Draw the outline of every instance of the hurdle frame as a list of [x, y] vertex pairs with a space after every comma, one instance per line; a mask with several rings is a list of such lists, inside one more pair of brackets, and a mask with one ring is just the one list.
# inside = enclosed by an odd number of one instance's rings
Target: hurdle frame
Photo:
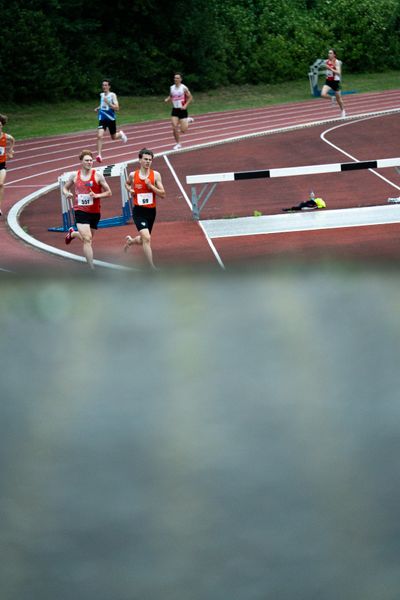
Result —
[[[116, 226], [126, 225], [130, 220], [132, 212], [132, 200], [125, 186], [127, 178], [127, 167], [129, 163], [125, 162], [110, 165], [100, 168], [96, 168], [96, 171], [101, 173], [106, 177], [112, 177], [119, 176], [120, 180], [121, 200], [122, 211], [120, 215], [100, 220], [98, 224], [98, 228], [104, 228]], [[64, 173], [58, 177], [58, 181], [61, 201], [62, 223], [61, 227], [50, 227], [47, 231], [67, 232], [71, 226], [76, 229], [76, 223], [73, 208], [72, 200], [64, 195], [63, 190], [64, 185], [67, 180], [74, 171]]]
[[[308, 76], [310, 85], [311, 95], [318, 98], [321, 96], [321, 90], [319, 87], [319, 77], [325, 74], [326, 70], [325, 59], [320, 58], [315, 60], [313, 64], [309, 66], [309, 71]], [[341, 95], [345, 95], [357, 93], [357, 90], [349, 90], [345, 91], [341, 91]], [[328, 94], [333, 97], [335, 96], [335, 92], [333, 90], [329, 90]]]
[[[215, 189], [218, 183], [213, 183], [208, 191], [207, 190], [209, 184], [207, 182], [198, 194], [195, 186], [191, 186], [191, 193], [192, 213], [194, 220], [200, 221], [200, 212], [203, 208], [211, 196]], [[204, 194], [206, 195], [200, 207], [199, 202]]]
[[[395, 168], [400, 167], [400, 157], [381, 159], [340, 163], [332, 163], [317, 165], [313, 165], [294, 167], [266, 169], [251, 171], [212, 173], [199, 175], [190, 175], [186, 177], [186, 183], [191, 185], [192, 211], [193, 219], [199, 221], [200, 219], [200, 213], [209, 199], [218, 182], [232, 181], [248, 179], [272, 178], [294, 176], [341, 172], [368, 169], [368, 170], [393, 167]], [[200, 207], [198, 202], [206, 192], [207, 187], [213, 183]], [[198, 194], [196, 184], [205, 184]]]

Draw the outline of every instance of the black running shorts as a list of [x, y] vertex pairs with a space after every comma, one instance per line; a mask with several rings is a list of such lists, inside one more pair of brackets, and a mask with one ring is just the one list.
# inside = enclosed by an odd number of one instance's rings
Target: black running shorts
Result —
[[117, 129], [116, 124], [116, 120], [104, 119], [99, 121], [98, 129], [105, 129], [103, 130], [109, 129], [110, 136], [115, 134]]
[[171, 116], [177, 117], [180, 119], [187, 119], [188, 117], [188, 111], [185, 109], [177, 108], [173, 108], [171, 114]]
[[100, 213], [92, 213], [80, 210], [75, 210], [75, 219], [77, 224], [89, 224], [91, 229], [98, 230], [98, 223], [100, 219]]
[[156, 207], [150, 208], [143, 207], [141, 206], [133, 205], [132, 212], [133, 220], [138, 231], [140, 231], [143, 229], [148, 229], [150, 233], [151, 233], [156, 216]]

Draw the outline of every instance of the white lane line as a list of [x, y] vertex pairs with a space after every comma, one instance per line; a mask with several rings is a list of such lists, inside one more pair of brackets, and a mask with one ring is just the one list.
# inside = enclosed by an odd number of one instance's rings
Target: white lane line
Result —
[[[269, 128], [263, 130], [255, 129], [249, 130], [245, 133], [227, 138], [217, 139], [221, 134], [216, 134], [197, 137], [192, 145], [183, 148], [177, 152], [210, 147], [217, 145], [268, 135], [292, 131], [299, 129], [332, 123], [342, 119], [339, 117], [333, 117], [317, 121], [309, 121], [283, 127]], [[52, 173], [59, 173], [76, 168], [76, 157], [72, 155], [64, 158], [64, 160], [74, 159], [74, 163], [38, 173], [10, 181], [9, 183], [18, 183], [36, 177]], [[362, 113], [349, 116], [347, 122], [353, 122], [349, 119], [359, 119], [365, 117], [380, 116], [400, 112], [400, 108], [393, 108], [373, 113]], [[170, 147], [170, 143], [159, 145], [152, 144], [156, 152], [166, 151], [163, 148]], [[113, 160], [124, 157], [127, 162], [127, 156], [126, 147], [124, 147], [124, 151], [119, 153], [113, 154]], [[31, 164], [30, 167], [40, 166], [52, 162], [60, 161], [62, 159], [54, 159]], [[14, 171], [26, 169], [26, 165], [9, 170], [8, 177], [12, 176]], [[178, 151], [170, 150], [165, 152], [172, 155]], [[201, 143], [204, 140], [208, 141]]]
[[384, 206], [329, 210], [320, 210], [280, 215], [274, 215], [255, 217], [246, 217], [231, 219], [204, 220], [200, 222], [211, 239], [295, 232], [353, 227], [372, 226], [378, 225], [400, 223], [400, 205], [395, 205]]
[[193, 207], [191, 202], [176, 173], [169, 160], [167, 155], [164, 155], [164, 159], [171, 173], [187, 204], [191, 212], [192, 212]]
[[[255, 134], [238, 136], [227, 139], [216, 140], [210, 143], [201, 144], [197, 144], [183, 149], [183, 151], [188, 151], [199, 148], [204, 148], [222, 144], [232, 141], [237, 141], [241, 139], [256, 137], [260, 135], [267, 135], [275, 133], [279, 133], [285, 131], [289, 131], [297, 129], [301, 129], [310, 126], [316, 126], [318, 125], [337, 121], [337, 118], [330, 118], [323, 121], [315, 122], [307, 124], [302, 124], [271, 130], [259, 132]], [[8, 182], [8, 185], [17, 183], [21, 181], [28, 180], [34, 177], [38, 177], [46, 174], [59, 173], [72, 169], [76, 167], [75, 163], [72, 165], [67, 165], [62, 168], [54, 169], [32, 175]], [[368, 115], [368, 118], [376, 114], [377, 116], [399, 112], [400, 109], [396, 108], [392, 108], [387, 110], [379, 110], [374, 113], [369, 112], [367, 113], [349, 116], [349, 117], [347, 122], [354, 122], [349, 119], [356, 119]], [[50, 246], [45, 249], [51, 252], [57, 250]], [[126, 157], [126, 152], [117, 155], [115, 158], [122, 156]], [[69, 258], [79, 260], [79, 258], [72, 254]], [[48, 188], [43, 188], [38, 196], [43, 193]], [[175, 151], [170, 151], [166, 154], [173, 154]], [[37, 143], [37, 140], [32, 140], [31, 143]], [[238, 111], [230, 111], [236, 115]], [[28, 243], [32, 243], [32, 241], [27, 239]], [[219, 113], [210, 113], [210, 115], [215, 114], [221, 114]], [[153, 127], [154, 123], [148, 125]], [[228, 114], [227, 110], [224, 115]], [[68, 139], [66, 135], [64, 139]], [[253, 110], [248, 112], [254, 112]]]
[[9, 188], [34, 188], [36, 189], [41, 186], [38, 184], [35, 185], [35, 184], [30, 185], [28, 184], [15, 185], [12, 183], [9, 184], [7, 183], [4, 185]]
[[[325, 136], [329, 133], [339, 128], [347, 126], [353, 122], [347, 122], [336, 126], [332, 127], [325, 131], [320, 134], [320, 138], [326, 143], [341, 153], [350, 158], [356, 162], [360, 162], [358, 159], [347, 152], [343, 149], [329, 141]], [[367, 169], [372, 173], [390, 185], [400, 191], [400, 187], [395, 184], [379, 173], [373, 169]], [[376, 118], [376, 115], [372, 115], [365, 118], [359, 120], [356, 122], [360, 122]]]
[[[177, 175], [170, 162], [168, 156], [164, 155], [164, 159], [178, 186], [185, 200], [188, 205], [191, 212], [192, 212], [192, 204]], [[200, 222], [198, 223], [217, 261], [221, 268], [225, 270], [224, 264], [221, 258], [207, 232]]]
[[[231, 109], [195, 115], [198, 123], [216, 122], [220, 119], [230, 118], [230, 122], [236, 118], [239, 122], [248, 115], [260, 117], [264, 115], [267, 117], [271, 116], [286, 115], [293, 113], [297, 114], [306, 111], [311, 107], [318, 111], [320, 102], [317, 98], [313, 100], [296, 103], [289, 103], [264, 107], [244, 109]], [[42, 148], [48, 148], [60, 143], [71, 144], [75, 143], [80, 145], [84, 140], [93, 140], [96, 128], [67, 134], [18, 140], [18, 148], [23, 152], [26, 148], [32, 151], [31, 146], [37, 146], [43, 144]], [[400, 94], [398, 90], [386, 90], [382, 92], [374, 92], [362, 94], [355, 94], [348, 97], [346, 102], [356, 111], [365, 105], [370, 111], [374, 107], [374, 103], [379, 102], [376, 110], [382, 109], [385, 103], [392, 103], [400, 101]], [[131, 135], [137, 137], [142, 133], [146, 134], [148, 130], [153, 132], [155, 128], [164, 128], [170, 130], [169, 118], [148, 122], [140, 122], [132, 124], [126, 123], [121, 124]], [[321, 101], [321, 106], [325, 105]]]
[[[32, 193], [13, 205], [8, 214], [7, 218], [8, 224], [12, 231], [20, 238], [29, 244], [35, 247], [50, 253], [79, 262], [86, 263], [85, 257], [76, 255], [72, 253], [65, 251], [59, 249], [44, 243], [30, 236], [19, 224], [19, 217], [25, 207], [29, 204], [43, 195], [57, 188], [59, 183], [53, 183]], [[97, 266], [118, 270], [127, 271], [135, 271], [136, 269], [123, 266], [95, 259], [93, 263]]]
[[199, 225], [202, 230], [211, 249], [218, 263], [223, 270], [225, 270], [225, 266], [213, 242], [206, 229], [203, 225], [201, 221], [198, 221]]

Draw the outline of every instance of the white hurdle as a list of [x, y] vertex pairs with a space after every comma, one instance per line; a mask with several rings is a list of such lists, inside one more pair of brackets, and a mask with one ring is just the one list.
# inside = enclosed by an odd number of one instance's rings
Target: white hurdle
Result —
[[[200, 220], [200, 213], [214, 190], [217, 183], [222, 182], [249, 179], [270, 178], [318, 174], [350, 171], [366, 169], [376, 169], [400, 166], [400, 157], [392, 158], [362, 161], [303, 166], [249, 171], [216, 173], [197, 175], [190, 175], [186, 177], [186, 183], [191, 185], [192, 213], [195, 220]], [[196, 184], [205, 184], [201, 191], [197, 193]], [[200, 207], [199, 201], [205, 192], [206, 196]], [[210, 184], [214, 184], [210, 189], [206, 192], [207, 187]]]
[[[102, 228], [123, 225], [129, 222], [131, 215], [131, 199], [125, 185], [127, 178], [127, 167], [128, 163], [119, 163], [97, 168], [95, 169], [106, 177], [120, 177], [120, 185], [122, 209], [121, 214], [107, 219], [100, 219], [98, 226]], [[72, 201], [64, 196], [63, 189], [65, 183], [72, 172], [65, 172], [58, 179], [60, 193], [61, 203], [62, 223], [61, 227], [52, 227], [47, 229], [50, 231], [57, 231], [66, 232], [71, 226], [75, 226], [75, 222], [74, 213], [72, 207]]]

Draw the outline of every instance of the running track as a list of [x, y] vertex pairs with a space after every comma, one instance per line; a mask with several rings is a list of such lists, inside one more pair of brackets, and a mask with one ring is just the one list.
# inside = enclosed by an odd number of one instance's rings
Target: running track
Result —
[[[123, 127], [129, 138], [127, 145], [109, 141], [105, 142], [103, 155], [106, 164], [128, 161], [137, 157], [138, 150], [145, 145], [165, 157], [156, 158], [154, 167], [161, 171], [168, 198], [160, 204], [153, 245], [158, 262], [196, 262], [216, 264], [236, 259], [239, 253], [238, 240], [209, 240], [200, 226], [191, 220], [189, 190], [185, 183], [185, 175], [206, 172], [241, 170], [379, 158], [398, 156], [399, 114], [359, 120], [359, 116], [400, 109], [400, 89], [378, 93], [358, 94], [344, 97], [348, 118], [344, 121], [338, 119], [338, 108], [323, 100], [315, 100], [260, 109], [239, 110], [198, 115], [183, 139], [184, 151], [170, 152], [173, 144], [169, 119]], [[15, 157], [9, 164], [3, 214], [18, 201], [29, 194], [54, 182], [61, 173], [77, 168], [77, 155], [84, 148], [95, 150], [95, 128], [91, 131], [68, 135], [17, 141]], [[353, 206], [351, 198], [360, 206], [358, 191], [364, 186], [363, 201], [367, 205], [384, 202], [384, 196], [399, 196], [400, 178], [393, 169], [386, 169], [387, 183], [375, 176], [373, 185], [366, 173], [360, 172], [350, 180], [314, 177], [312, 185], [336, 187], [328, 208]], [[14, 236], [3, 217], [0, 223], [0, 268], [13, 271], [29, 270], [34, 267], [71, 270], [71, 261], [34, 248]], [[22, 214], [21, 223], [27, 227], [32, 236], [53, 246], [65, 249], [62, 234], [47, 232], [47, 227], [61, 224], [58, 194], [50, 194], [29, 206]], [[282, 198], [282, 182], [270, 182], [251, 194], [258, 205], [250, 207], [268, 214], [279, 212], [284, 205], [302, 200], [311, 182], [293, 177], [284, 187], [285, 198]], [[265, 244], [265, 236], [248, 236], [240, 248], [240, 256], [245, 259], [281, 253], [290, 253], [293, 248], [304, 248], [305, 235], [279, 234], [274, 238], [275, 245]], [[239, 187], [218, 190], [221, 202], [210, 201], [204, 218], [249, 215], [253, 212], [241, 202], [242, 191]], [[140, 257], [121, 257], [122, 238], [131, 230], [131, 226], [102, 230], [96, 235], [95, 255], [104, 260], [140, 260]], [[333, 246], [332, 233], [323, 231], [306, 237], [309, 251], [314, 252], [316, 235], [320, 245]], [[375, 244], [380, 247], [387, 231], [394, 228], [393, 239], [400, 234], [399, 226], [373, 227]], [[115, 214], [119, 212], [118, 189], [113, 187], [115, 205], [103, 208], [105, 213]], [[355, 228], [348, 234], [353, 240], [363, 236], [368, 228]], [[265, 136], [260, 134], [295, 127], [303, 127], [291, 132]], [[83, 270], [85, 266], [74, 262], [74, 269]], [[328, 129], [332, 129], [331, 136], [321, 137]], [[242, 141], [240, 136], [254, 136]]]

